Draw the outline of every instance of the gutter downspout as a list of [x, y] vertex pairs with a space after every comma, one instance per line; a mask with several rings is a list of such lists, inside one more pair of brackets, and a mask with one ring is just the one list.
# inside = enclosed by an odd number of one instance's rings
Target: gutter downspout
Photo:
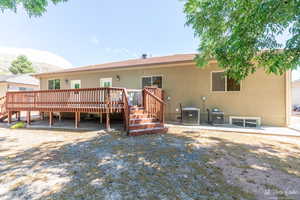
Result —
[[291, 70], [290, 70], [285, 73], [285, 98], [286, 116], [285, 115], [286, 121], [285, 119], [285, 124], [287, 127], [291, 125], [292, 106], [291, 97], [292, 94], [291, 93], [292, 75]]

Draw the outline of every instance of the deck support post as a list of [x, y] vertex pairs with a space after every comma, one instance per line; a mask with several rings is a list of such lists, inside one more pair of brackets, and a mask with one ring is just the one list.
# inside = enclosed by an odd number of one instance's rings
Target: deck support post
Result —
[[21, 119], [21, 111], [20, 111], [16, 113], [17, 121], [20, 121]]
[[8, 124], [11, 124], [12, 120], [12, 111], [8, 111]]
[[45, 118], [44, 112], [40, 112], [39, 115], [40, 113], [40, 120], [44, 120]]
[[80, 119], [79, 121], [80, 116], [80, 113], [79, 112], [75, 112], [75, 128], [78, 128], [79, 127], [79, 123]]
[[124, 131], [127, 131], [127, 127], [126, 116], [124, 109], [122, 113], [123, 115], [123, 119]]
[[108, 111], [106, 114], [106, 127], [107, 131], [110, 131], [111, 130], [110, 125], [110, 116]]
[[101, 129], [103, 125], [103, 120], [102, 113], [99, 113], [99, 123]]
[[59, 112], [59, 121], [61, 121], [62, 117], [61, 116], [61, 112]]
[[49, 126], [51, 127], [53, 124], [53, 112], [49, 112]]
[[29, 111], [27, 111], [26, 118], [27, 124], [30, 125], [31, 123], [31, 112]]

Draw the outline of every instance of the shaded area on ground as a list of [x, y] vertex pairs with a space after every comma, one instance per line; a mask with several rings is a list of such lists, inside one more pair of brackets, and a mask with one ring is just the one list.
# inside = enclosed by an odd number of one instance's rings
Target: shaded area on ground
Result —
[[[5, 175], [0, 177], [1, 188], [0, 193], [0, 199], [139, 199], [231, 199], [278, 198], [300, 196], [298, 189], [300, 184], [300, 164], [299, 157], [300, 149], [297, 143], [293, 144], [289, 141], [271, 140], [263, 138], [259, 141], [248, 141], [252, 138], [254, 140], [260, 137], [230, 133], [216, 133], [178, 130], [166, 135], [152, 135], [136, 137], [127, 137], [117, 132], [112, 133], [100, 132], [76, 134], [73, 138], [69, 133], [65, 136], [61, 133], [47, 132], [44, 137], [50, 136], [50, 139], [21, 148], [17, 147], [12, 151], [10, 147], [26, 141], [21, 141], [17, 137], [1, 137], [0, 144], [7, 142], [12, 144], [0, 146], [0, 173]], [[30, 136], [34, 135], [33, 131]]]

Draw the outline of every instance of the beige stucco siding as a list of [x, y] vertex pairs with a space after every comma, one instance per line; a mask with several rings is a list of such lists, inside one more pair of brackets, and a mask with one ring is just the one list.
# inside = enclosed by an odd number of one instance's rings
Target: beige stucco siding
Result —
[[0, 97], [2, 97], [6, 95], [7, 89], [7, 83], [3, 82], [5, 83], [0, 83]]
[[[286, 97], [285, 92], [286, 88], [285, 81], [285, 76], [267, 75], [261, 70], [250, 76], [241, 83], [241, 91], [237, 92], [211, 92], [211, 72], [219, 69], [216, 64], [212, 64], [208, 67], [201, 69], [191, 64], [173, 66], [163, 67], [146, 67], [137, 69], [125, 70], [124, 69], [111, 71], [85, 72], [55, 76], [41, 77], [41, 89], [47, 89], [47, 83], [48, 79], [59, 78], [61, 81], [61, 89], [70, 88], [70, 80], [81, 80], [81, 84], [82, 88], [99, 87], [100, 78], [104, 78], [113, 77], [113, 87], [123, 87], [137, 89], [141, 89], [141, 77], [151, 75], [163, 75], [163, 88], [165, 91], [165, 97], [171, 97], [167, 102], [167, 107], [166, 112], [167, 116], [167, 120], [175, 120], [179, 114], [176, 110], [181, 102], [183, 106], [189, 106], [198, 107], [204, 111], [204, 108], [210, 108], [217, 107], [224, 111], [226, 116], [233, 115], [238, 116], [261, 117], [263, 125], [273, 125], [282, 126], [286, 125]], [[207, 99], [204, 107], [201, 97], [206, 95]], [[115, 80], [118, 74], [120, 77], [120, 81]]]

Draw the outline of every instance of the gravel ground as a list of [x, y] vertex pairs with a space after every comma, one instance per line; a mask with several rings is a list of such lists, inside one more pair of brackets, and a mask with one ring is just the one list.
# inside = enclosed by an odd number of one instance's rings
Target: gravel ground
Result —
[[300, 138], [294, 137], [265, 136], [261, 135], [204, 131], [190, 131], [177, 128], [170, 129], [168, 134], [133, 137], [127, 137], [118, 132], [108, 133], [104, 131], [94, 132], [75, 132], [48, 130], [34, 130], [26, 129], [12, 130], [1, 128], [0, 133], [0, 200], [23, 199], [123, 199], [183, 199], [187, 200], [196, 199], [300, 199]]

